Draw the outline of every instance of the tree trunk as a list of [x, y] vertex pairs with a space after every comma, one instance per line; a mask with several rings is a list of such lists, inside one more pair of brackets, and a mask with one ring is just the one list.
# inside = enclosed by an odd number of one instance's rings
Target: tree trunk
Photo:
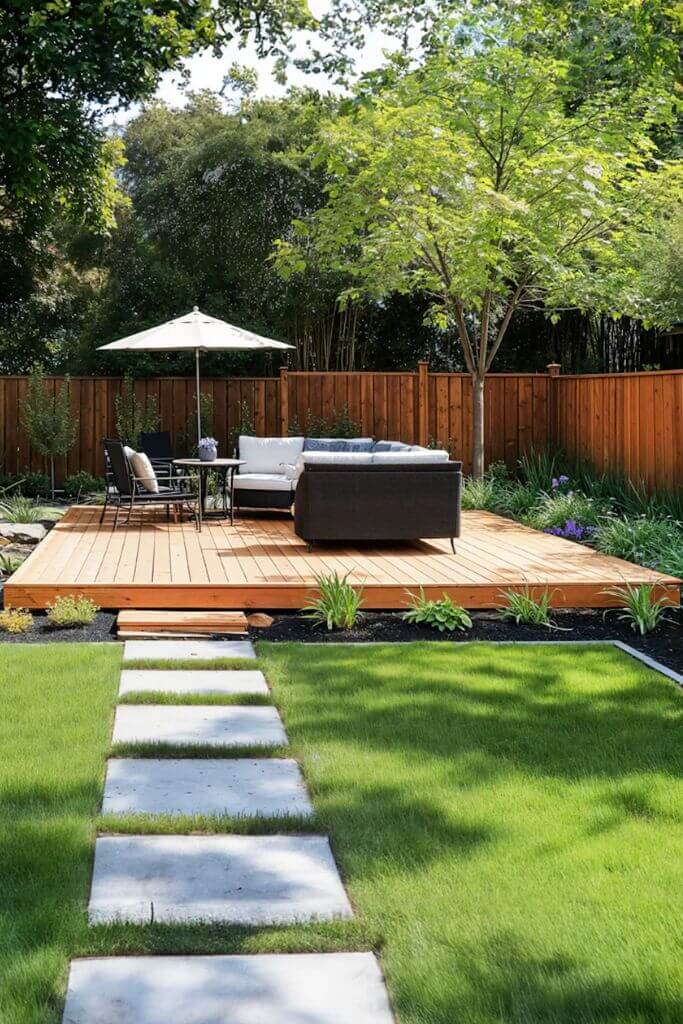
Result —
[[485, 455], [484, 444], [485, 434], [484, 430], [485, 418], [484, 383], [484, 379], [473, 373], [472, 378], [472, 410], [473, 422], [472, 445], [472, 475], [476, 478], [482, 478], [485, 470]]
[[55, 481], [55, 460], [54, 456], [50, 456], [50, 467], [51, 489], [51, 499], [54, 501], [56, 497]]

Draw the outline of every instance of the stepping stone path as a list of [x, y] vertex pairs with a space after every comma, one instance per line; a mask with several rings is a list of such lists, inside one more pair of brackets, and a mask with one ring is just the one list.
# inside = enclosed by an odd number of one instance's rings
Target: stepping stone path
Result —
[[202, 746], [282, 746], [288, 741], [278, 711], [271, 706], [169, 705], [120, 705], [116, 711], [112, 738], [114, 743], [159, 743]]
[[[370, 952], [321, 954], [112, 957], [72, 961], [63, 1024], [307, 1024], [394, 1024], [378, 961]], [[108, 835], [97, 838], [89, 913], [91, 922], [186, 922], [255, 925], [349, 918], [353, 914], [325, 835]], [[116, 712], [112, 742], [223, 746], [226, 758], [111, 759], [108, 764], [103, 807], [104, 814], [272, 816], [283, 815], [311, 816], [312, 809], [297, 763], [287, 758], [229, 758], [231, 746], [286, 746], [287, 737], [277, 710], [271, 706], [185, 705], [120, 705]], [[236, 694], [269, 693], [262, 673], [254, 671], [149, 670], [124, 670], [119, 694], [148, 691], [181, 694]], [[247, 641], [142, 641], [126, 641], [123, 659], [213, 660], [224, 657], [255, 658], [253, 646]]]
[[201, 670], [188, 671], [184, 670], [167, 671], [153, 670], [126, 670], [121, 673], [119, 692], [120, 696], [135, 692], [162, 692], [193, 695], [230, 695], [257, 694], [267, 696], [269, 692], [263, 673], [259, 671], [227, 670], [223, 671]]
[[102, 814], [123, 815], [141, 813], [151, 815], [214, 815], [274, 817], [283, 815], [310, 816], [313, 810], [297, 764], [294, 760], [270, 758], [254, 759], [113, 759], [108, 762]]
[[119, 957], [76, 960], [71, 966], [64, 1024], [394, 1024], [379, 966], [371, 953], [318, 954], [163, 957]]
[[326, 837], [322, 836], [165, 835], [161, 836], [103, 836], [97, 839], [89, 913], [91, 923], [123, 921], [138, 923], [199, 921], [256, 925], [293, 923], [303, 920], [326, 920], [353, 916]]
[[214, 660], [222, 658], [255, 658], [255, 651], [250, 641], [210, 641], [146, 640], [129, 640], [125, 642], [123, 660], [128, 661], [142, 659], [160, 659], [179, 660], [195, 659], [199, 661]]

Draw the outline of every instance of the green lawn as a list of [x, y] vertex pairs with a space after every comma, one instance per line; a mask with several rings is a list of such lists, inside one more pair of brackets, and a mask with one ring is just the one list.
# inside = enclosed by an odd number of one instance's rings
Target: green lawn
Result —
[[360, 919], [382, 936], [382, 961], [400, 1024], [506, 1024], [572, 1022], [679, 1024], [683, 1019], [683, 958], [681, 950], [683, 834], [680, 715], [682, 698], [673, 685], [621, 653], [604, 648], [395, 646], [354, 647], [259, 646], [259, 653], [276, 693], [296, 755], [302, 758], [322, 826], [327, 829]]
[[375, 948], [380, 952], [400, 1024], [645, 1024], [681, 1024], [683, 1006], [675, 1001], [683, 986], [680, 934], [683, 801], [677, 728], [681, 697], [670, 683], [615, 650], [428, 645], [369, 647], [332, 647], [259, 644], [260, 662], [273, 685], [292, 743], [312, 789], [317, 813], [312, 823], [289, 821], [286, 827], [328, 831], [357, 912], [357, 921], [278, 928], [127, 926], [88, 928], [85, 915], [95, 829], [274, 831], [274, 822], [232, 822], [228, 819], [97, 820], [120, 661], [120, 648], [110, 645], [0, 646], [3, 711], [0, 721], [0, 1019], [3, 1024], [58, 1024], [69, 957], [75, 955], [153, 952], [247, 952]]

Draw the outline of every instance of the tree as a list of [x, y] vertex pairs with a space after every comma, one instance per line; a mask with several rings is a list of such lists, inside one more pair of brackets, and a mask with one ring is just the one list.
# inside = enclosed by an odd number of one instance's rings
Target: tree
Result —
[[22, 423], [31, 445], [50, 459], [51, 497], [55, 498], [55, 458], [66, 455], [75, 442], [78, 426], [78, 420], [74, 418], [70, 407], [69, 384], [68, 377], [54, 392], [46, 382], [43, 367], [37, 363], [33, 368], [29, 378], [26, 396], [21, 406]]
[[139, 441], [139, 437], [142, 432], [153, 432], [159, 429], [159, 414], [156, 396], [150, 395], [146, 396], [144, 403], [140, 402], [135, 395], [134, 382], [131, 376], [127, 375], [123, 380], [120, 393], [114, 397], [115, 423], [118, 436], [125, 444], [137, 447]]
[[628, 250], [622, 241], [655, 234], [681, 195], [681, 167], [656, 162], [650, 129], [671, 114], [671, 102], [644, 87], [625, 101], [621, 93], [605, 94], [573, 111], [568, 108], [566, 63], [536, 56], [510, 43], [491, 40], [465, 51], [446, 45], [415, 72], [385, 71], [386, 88], [376, 97], [362, 96], [354, 111], [328, 123], [318, 158], [329, 175], [326, 207], [293, 225], [292, 235], [278, 243], [277, 264], [285, 276], [303, 271], [310, 253], [337, 272], [351, 274], [356, 282], [341, 298], [426, 293], [431, 297], [430, 320], [457, 336], [473, 387], [473, 465], [475, 476], [484, 472], [484, 382], [516, 311], [539, 307], [554, 315], [567, 308], [598, 309], [617, 315], [634, 307], [629, 296]]
[[103, 113], [152, 96], [163, 72], [179, 66], [184, 57], [209, 46], [218, 54], [223, 43], [233, 38], [254, 37], [259, 54], [285, 52], [292, 28], [310, 23], [304, 0], [256, 0], [242, 4], [236, 0], [154, 0], [146, 4], [133, 0], [56, 0], [48, 4], [39, 0], [8, 0], [0, 9], [0, 225], [19, 225], [29, 237], [65, 207], [78, 217], [97, 222], [110, 220], [113, 194], [112, 170], [119, 152], [116, 142], [107, 142], [101, 127]]

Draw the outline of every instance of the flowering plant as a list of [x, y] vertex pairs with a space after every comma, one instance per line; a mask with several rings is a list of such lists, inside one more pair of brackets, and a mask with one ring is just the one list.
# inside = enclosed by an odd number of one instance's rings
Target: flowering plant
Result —
[[556, 536], [579, 542], [589, 540], [595, 532], [597, 528], [591, 525], [585, 526], [579, 524], [573, 519], [568, 519], [563, 526], [555, 526], [546, 528], [543, 532]]
[[217, 448], [219, 443], [214, 438], [210, 437], [204, 437], [199, 440], [198, 446], [200, 449], [204, 449]]
[[552, 478], [551, 485], [553, 493], [556, 493], [561, 490], [569, 483], [570, 479], [567, 475], [562, 474], [558, 477]]

